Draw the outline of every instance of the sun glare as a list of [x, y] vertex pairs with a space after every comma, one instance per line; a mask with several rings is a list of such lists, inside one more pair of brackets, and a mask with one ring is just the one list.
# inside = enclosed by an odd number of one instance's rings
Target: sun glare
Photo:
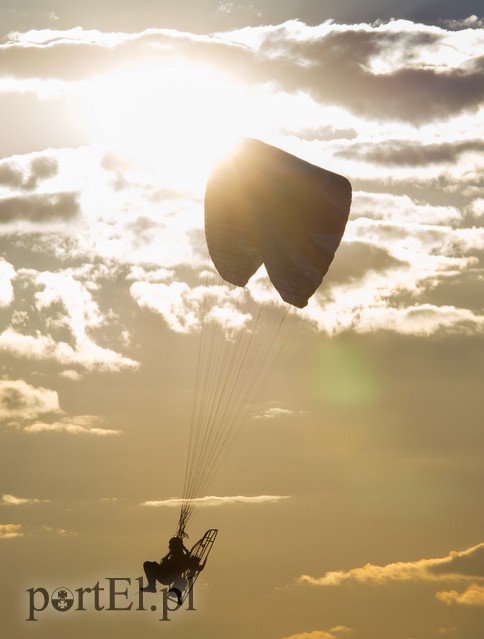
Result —
[[241, 137], [250, 131], [246, 89], [231, 78], [205, 66], [189, 65], [185, 63], [173, 63], [159, 68], [142, 68], [99, 76], [83, 83], [81, 91], [86, 110], [86, 124], [93, 139], [133, 158], [144, 167], [163, 174], [164, 182], [179, 188], [195, 188], [205, 180], [211, 165]]

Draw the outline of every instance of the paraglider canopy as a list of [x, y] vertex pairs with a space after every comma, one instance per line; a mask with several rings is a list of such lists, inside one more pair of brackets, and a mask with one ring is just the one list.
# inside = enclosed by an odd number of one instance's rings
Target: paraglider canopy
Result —
[[245, 139], [234, 152], [213, 171], [207, 184], [205, 199], [205, 231], [207, 244], [212, 261], [223, 279], [237, 286], [244, 286], [263, 263], [270, 279], [284, 301], [302, 309], [319, 286], [331, 263], [342, 238], [350, 210], [352, 189], [349, 181], [342, 176], [318, 167], [277, 148], [254, 139]]
[[252, 275], [264, 264], [270, 279], [286, 304], [258, 299], [249, 291], [235, 291], [230, 287], [214, 287], [230, 297], [234, 309], [243, 319], [228, 335], [216, 320], [218, 314], [208, 312], [208, 303], [203, 312], [197, 373], [182, 504], [177, 534], [182, 537], [188, 522], [208, 488], [234, 442], [251, 415], [284, 344], [290, 305], [303, 308], [322, 282], [341, 240], [348, 218], [351, 201], [351, 185], [346, 178], [316, 166], [274, 147], [254, 139], [245, 139], [235, 151], [214, 169], [207, 183], [205, 199], [205, 232], [208, 249], [214, 265], [222, 278], [236, 287], [244, 287]]

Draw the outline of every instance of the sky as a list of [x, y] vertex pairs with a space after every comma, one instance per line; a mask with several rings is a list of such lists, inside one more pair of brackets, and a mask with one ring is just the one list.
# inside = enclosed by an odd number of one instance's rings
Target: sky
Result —
[[[484, 628], [483, 393], [484, 373], [484, 202], [482, 185], [484, 24], [477, 1], [208, 1], [2, 1], [0, 9], [0, 384], [0, 606], [3, 631], [10, 637], [142, 637], [262, 639], [482, 639]], [[207, 490], [188, 529], [190, 546], [210, 527], [220, 532], [194, 593], [194, 610], [177, 610], [160, 622], [162, 596], [145, 600], [145, 610], [123, 610], [136, 596], [144, 560], [159, 560], [176, 528], [186, 467], [204, 318], [209, 312], [230, 345], [236, 325], [245, 322], [228, 290], [212, 277], [203, 232], [204, 188], [212, 167], [243, 136], [255, 137], [350, 179], [354, 198], [344, 238], [324, 283], [305, 308], [288, 314], [282, 347], [241, 434]], [[76, 594], [73, 609], [56, 611], [48, 598], [60, 587]], [[256, 275], [247, 295], [269, 297], [282, 310], [262, 271]], [[102, 586], [104, 610], [96, 610], [92, 588]], [[119, 593], [108, 611], [109, 584]]]

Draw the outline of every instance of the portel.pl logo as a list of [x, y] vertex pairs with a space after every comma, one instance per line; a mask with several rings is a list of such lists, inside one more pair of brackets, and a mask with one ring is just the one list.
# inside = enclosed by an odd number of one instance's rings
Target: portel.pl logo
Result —
[[25, 621], [38, 621], [42, 614], [49, 612], [73, 614], [90, 610], [97, 612], [147, 612], [156, 613], [159, 621], [171, 621], [169, 614], [183, 607], [187, 610], [195, 610], [193, 603], [193, 589], [189, 594], [184, 603], [181, 602], [179, 592], [175, 589], [163, 588], [155, 593], [143, 593], [143, 577], [133, 578], [106, 577], [104, 586], [98, 580], [95, 585], [88, 587], [80, 587], [71, 590], [64, 586], [51, 589], [40, 587], [33, 587], [26, 590], [28, 597], [28, 615]]

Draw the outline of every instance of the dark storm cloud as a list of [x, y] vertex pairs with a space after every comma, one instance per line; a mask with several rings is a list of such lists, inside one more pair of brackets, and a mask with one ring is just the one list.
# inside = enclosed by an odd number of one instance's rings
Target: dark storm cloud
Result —
[[12, 162], [4, 162], [0, 164], [0, 186], [4, 186], [29, 190], [35, 189], [40, 181], [55, 176], [58, 170], [58, 162], [53, 158], [40, 156], [33, 159], [26, 173], [16, 164]]
[[77, 193], [58, 193], [56, 194], [47, 194], [27, 196], [22, 196], [0, 199], [0, 224], [4, 224], [19, 219], [35, 222], [43, 222], [47, 220], [59, 219], [69, 219], [77, 215], [80, 211]]

